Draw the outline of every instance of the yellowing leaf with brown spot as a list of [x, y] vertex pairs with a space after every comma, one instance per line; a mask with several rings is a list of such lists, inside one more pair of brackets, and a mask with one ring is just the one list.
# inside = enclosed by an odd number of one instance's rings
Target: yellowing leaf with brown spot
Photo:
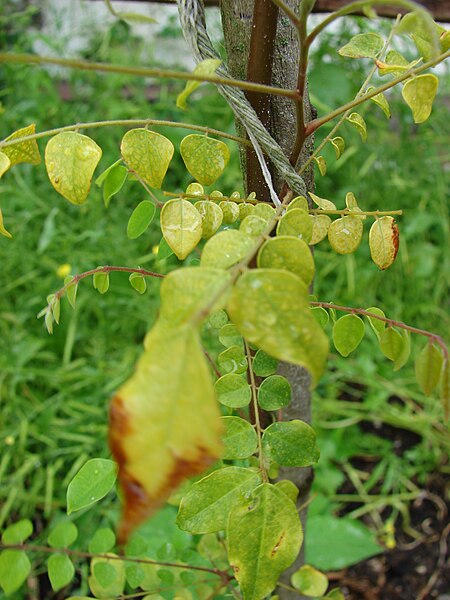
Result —
[[73, 204], [80, 205], [85, 202], [90, 190], [93, 174], [102, 155], [102, 149], [90, 138], [76, 132], [63, 132], [51, 138], [46, 147], [45, 154], [45, 164], [50, 181], [57, 192]]
[[220, 457], [222, 450], [221, 438], [222, 424], [208, 365], [204, 356], [197, 331], [189, 324], [174, 329], [157, 325], [146, 339], [146, 352], [140, 358], [135, 372], [116, 394], [112, 401], [110, 413], [110, 443], [113, 455], [119, 466], [119, 479], [124, 495], [124, 506], [119, 532], [119, 539], [122, 543], [129, 537], [130, 533], [153, 513], [186, 478], [203, 472]]
[[427, 120], [431, 113], [433, 102], [437, 92], [439, 84], [438, 78], [432, 74], [425, 74], [416, 77], [407, 81], [402, 90], [402, 95], [405, 101], [411, 109], [415, 123], [421, 123]]
[[171, 141], [163, 135], [142, 128], [129, 130], [124, 136], [121, 143], [121, 153], [124, 160], [128, 167], [146, 182], [150, 187], [160, 188], [174, 153], [174, 147]]
[[174, 199], [165, 203], [161, 211], [160, 220], [161, 228], [164, 238], [169, 246], [180, 260], [185, 259], [196, 246], [202, 237], [202, 217], [198, 210], [188, 201], [183, 199]]
[[385, 216], [376, 220], [371, 227], [369, 234], [369, 245], [372, 259], [381, 270], [384, 270], [391, 266], [395, 259], [399, 248], [399, 233], [398, 228], [393, 217], [389, 216]]
[[[20, 163], [29, 163], [35, 165], [40, 164], [41, 159], [36, 139], [21, 142], [19, 141], [13, 145], [4, 147], [0, 150], [10, 159], [10, 167]], [[32, 124], [24, 128], [18, 130], [6, 138], [3, 142], [10, 142], [10, 141], [32, 135], [35, 133], [35, 124]]]

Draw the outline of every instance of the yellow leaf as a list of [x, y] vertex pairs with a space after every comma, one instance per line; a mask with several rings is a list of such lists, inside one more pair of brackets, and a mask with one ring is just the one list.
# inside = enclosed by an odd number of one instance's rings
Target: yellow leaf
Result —
[[6, 171], [10, 168], [11, 164], [9, 157], [4, 153], [0, 151], [0, 179]]
[[369, 234], [369, 245], [372, 259], [381, 270], [387, 269], [394, 261], [398, 252], [399, 242], [399, 233], [398, 228], [393, 217], [389, 216], [385, 216], [376, 220], [371, 227]]
[[[2, 148], [2, 152], [8, 157], [12, 166], [21, 163], [40, 164], [41, 159], [37, 143], [35, 139], [22, 142], [18, 141], [18, 143], [13, 145]], [[8, 142], [12, 140], [18, 139], [35, 134], [35, 124], [32, 124], [24, 128], [18, 130], [6, 138], [3, 142]]]
[[102, 150], [90, 137], [74, 132], [63, 132], [51, 138], [46, 147], [45, 154], [45, 162], [48, 175], [51, 182], [56, 191], [73, 204], [80, 205], [85, 202], [90, 190], [93, 174], [102, 155]]
[[324, 199], [310, 192], [308, 192], [313, 201], [320, 209], [325, 210], [336, 210], [336, 205], [332, 202], [326, 199]]
[[[110, 441], [112, 452], [119, 466], [119, 479], [124, 495], [124, 507], [119, 532], [119, 539], [122, 544], [134, 529], [152, 514], [184, 479], [204, 471], [220, 457], [222, 450], [221, 438], [222, 424], [208, 365], [204, 356], [197, 331], [190, 324], [172, 329], [157, 325], [146, 339], [146, 350], [139, 361], [135, 372], [116, 394], [111, 404]], [[170, 375], [166, 370], [170, 364]]]
[[202, 237], [202, 217], [198, 211], [189, 201], [182, 199], [174, 199], [165, 203], [161, 211], [160, 220], [161, 228], [164, 238], [169, 246], [180, 260], [185, 259], [196, 246]]
[[312, 223], [312, 235], [309, 244], [314, 245], [318, 243], [324, 239], [327, 235], [329, 229], [332, 222], [328, 215], [308, 215]]
[[432, 74], [420, 75], [406, 82], [402, 90], [402, 95], [405, 101], [412, 110], [415, 123], [421, 123], [427, 120], [431, 113], [434, 99], [436, 95], [439, 84], [438, 78]]
[[140, 128], [128, 131], [123, 137], [121, 145], [121, 153], [124, 160], [128, 167], [144, 180], [150, 187], [160, 188], [174, 153], [174, 147], [171, 141], [164, 136], [152, 131], [146, 129]]
[[363, 225], [361, 220], [359, 217], [345, 216], [344, 217], [334, 220], [331, 224], [328, 231], [328, 237], [330, 244], [335, 251], [340, 254], [349, 254], [355, 252], [361, 241], [363, 233]]
[[[222, 62], [220, 59], [214, 59], [206, 59], [200, 62], [194, 69], [193, 73], [197, 75], [209, 76], [214, 75], [216, 70]], [[190, 94], [197, 89], [202, 82], [200, 81], [188, 81], [183, 91], [178, 95], [176, 103], [177, 107], [185, 110], [187, 107], [186, 101]]]
[[3, 217], [1, 209], [0, 210], [0, 234], [4, 235], [5, 237], [12, 238], [12, 237], [11, 233], [8, 232], [4, 226], [3, 221]]
[[228, 147], [224, 142], [210, 138], [204, 135], [193, 134], [185, 137], [180, 144], [180, 152], [184, 162], [189, 172], [200, 184], [209, 185], [215, 182], [224, 170], [230, 158], [230, 153]]

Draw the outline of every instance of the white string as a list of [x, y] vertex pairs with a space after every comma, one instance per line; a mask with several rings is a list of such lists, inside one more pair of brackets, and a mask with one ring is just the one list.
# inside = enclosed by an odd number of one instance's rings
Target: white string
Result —
[[271, 198], [274, 204], [277, 208], [281, 206], [281, 202], [277, 194], [274, 189], [271, 175], [266, 163], [260, 146], [250, 129], [246, 127], [247, 134], [252, 144], [260, 165], [263, 175], [265, 181], [269, 189]]

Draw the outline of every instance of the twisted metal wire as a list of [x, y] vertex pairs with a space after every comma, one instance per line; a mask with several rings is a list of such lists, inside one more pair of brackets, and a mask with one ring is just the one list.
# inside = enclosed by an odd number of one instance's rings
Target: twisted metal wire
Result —
[[[219, 91], [233, 110], [235, 116], [244, 126], [251, 140], [255, 139], [265, 152], [282, 178], [289, 186], [295, 195], [306, 195], [306, 187], [303, 179], [292, 166], [279, 145], [269, 133], [261, 122], [242, 90], [224, 85], [216, 85]], [[197, 62], [211, 58], [220, 59], [212, 44], [206, 29], [203, 0], [177, 0], [178, 9], [181, 26], [186, 40]], [[232, 79], [226, 68], [222, 63], [216, 71], [217, 75], [225, 78]]]

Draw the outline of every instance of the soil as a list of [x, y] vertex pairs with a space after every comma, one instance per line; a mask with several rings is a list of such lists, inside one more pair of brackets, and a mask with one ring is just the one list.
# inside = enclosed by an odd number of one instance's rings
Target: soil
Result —
[[[396, 535], [396, 547], [377, 556], [338, 572], [327, 573], [332, 587], [339, 587], [347, 600], [450, 600], [450, 524], [449, 520], [450, 506], [449, 481], [440, 472], [431, 475], [419, 498], [409, 505], [410, 525], [419, 535], [416, 539], [403, 532], [400, 523]], [[394, 441], [395, 451], [400, 453], [416, 444], [420, 438], [414, 433], [383, 424], [381, 429], [366, 423], [363, 429]], [[373, 468], [373, 461], [367, 461], [364, 466], [364, 458], [357, 458], [354, 465], [359, 469], [364, 468], [369, 471]], [[340, 491], [343, 493], [355, 491], [348, 480]]]

